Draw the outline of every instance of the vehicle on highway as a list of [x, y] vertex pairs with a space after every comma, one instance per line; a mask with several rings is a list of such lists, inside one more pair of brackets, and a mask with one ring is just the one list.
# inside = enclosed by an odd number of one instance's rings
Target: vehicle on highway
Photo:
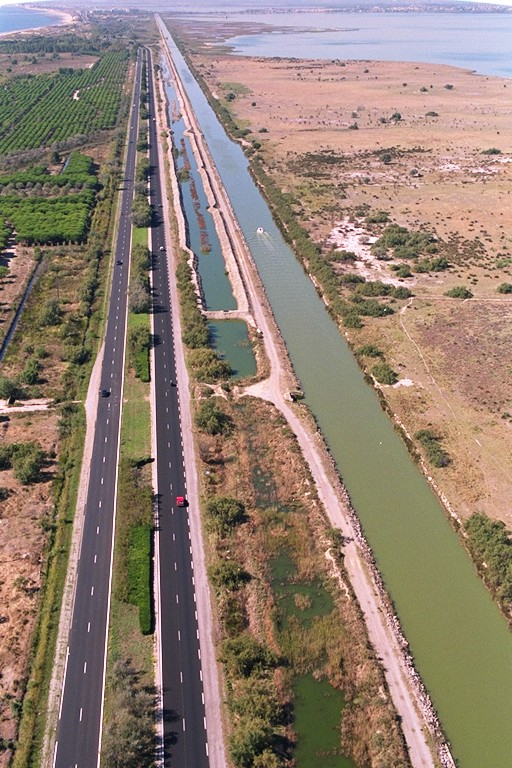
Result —
[[179, 507], [183, 507], [187, 506], [186, 498], [183, 496], [177, 496], [176, 499], [176, 505]]
[[162, 251], [166, 250], [165, 249], [164, 246], [160, 246], [159, 250]]
[[105, 388], [103, 388], [99, 390], [99, 393], [101, 397], [105, 398], [110, 396], [110, 390]]
[[119, 259], [117, 259], [116, 262], [117, 265], [122, 265], [123, 263], [123, 261]]

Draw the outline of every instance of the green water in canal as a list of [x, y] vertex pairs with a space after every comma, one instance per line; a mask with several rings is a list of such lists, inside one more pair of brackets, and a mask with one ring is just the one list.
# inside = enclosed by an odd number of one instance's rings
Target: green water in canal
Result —
[[233, 372], [232, 376], [236, 379], [249, 377], [256, 374], [256, 361], [248, 335], [247, 324], [242, 320], [222, 320], [208, 322], [212, 346], [218, 352], [229, 362]]
[[502, 616], [477, 576], [441, 506], [419, 469], [414, 465], [388, 417], [382, 411], [375, 393], [366, 383], [345, 342], [326, 311], [311, 282], [284, 241], [247, 170], [247, 162], [239, 146], [229, 141], [175, 47], [171, 44], [172, 53], [266, 289], [275, 316], [305, 394], [305, 399], [325, 436], [360, 519], [396, 608], [420, 673], [432, 697], [460, 768], [509, 768], [512, 764], [512, 637]]

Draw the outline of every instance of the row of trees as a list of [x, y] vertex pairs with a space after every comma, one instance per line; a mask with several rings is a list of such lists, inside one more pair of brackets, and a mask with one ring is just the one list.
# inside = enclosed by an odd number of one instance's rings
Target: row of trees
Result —
[[94, 192], [87, 190], [67, 197], [47, 198], [32, 197], [22, 198], [14, 195], [0, 196], [0, 218], [10, 223], [16, 231], [17, 240], [29, 245], [40, 244], [78, 243], [84, 241], [88, 231], [91, 212], [94, 205]]
[[87, 135], [99, 130], [111, 129], [116, 125], [125, 77], [127, 62], [127, 53], [123, 51], [108, 51], [90, 68], [78, 71], [17, 77], [8, 80], [0, 92], [0, 154], [31, 148], [50, 145], [76, 135]]

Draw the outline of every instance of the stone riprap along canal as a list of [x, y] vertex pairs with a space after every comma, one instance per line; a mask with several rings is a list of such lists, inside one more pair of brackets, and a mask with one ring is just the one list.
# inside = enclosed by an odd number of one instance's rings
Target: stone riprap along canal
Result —
[[317, 419], [348, 490], [396, 608], [419, 671], [432, 698], [460, 768], [509, 768], [512, 758], [512, 732], [509, 713], [512, 709], [512, 640], [505, 621], [476, 574], [443, 509], [419, 469], [414, 465], [393, 425], [381, 409], [374, 391], [367, 385], [346, 344], [326, 310], [313, 285], [282, 238], [265, 203], [247, 171], [247, 162], [239, 146], [229, 141], [173, 43], [169, 40], [173, 57], [264, 284], [279, 327], [304, 390], [306, 402]]

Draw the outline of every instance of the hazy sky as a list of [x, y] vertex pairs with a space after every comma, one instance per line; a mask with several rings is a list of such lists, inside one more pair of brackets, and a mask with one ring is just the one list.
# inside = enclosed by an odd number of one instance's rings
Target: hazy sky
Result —
[[[512, 0], [480, 0], [480, 2], [492, 2], [501, 5], [512, 6]], [[309, 3], [305, 0], [304, 0], [296, 5], [306, 7], [309, 5], [313, 6], [318, 4], [313, 0]], [[0, 6], [15, 4], [17, 0], [0, 0]], [[201, 4], [205, 4], [204, 0], [191, 0], [191, 7], [196, 7]], [[286, 4], [281, 0], [275, 0], [275, 6], [277, 7]], [[178, 5], [183, 6], [186, 4], [186, 0], [182, 0]], [[247, 0], [244, 0], [243, 5], [246, 6], [249, 4]], [[253, 6], [257, 7], [258, 3], [256, 1]], [[30, 0], [32, 4], [38, 0]], [[58, 3], [62, 8], [63, 4]], [[473, 2], [476, 0], [470, 0]]]

